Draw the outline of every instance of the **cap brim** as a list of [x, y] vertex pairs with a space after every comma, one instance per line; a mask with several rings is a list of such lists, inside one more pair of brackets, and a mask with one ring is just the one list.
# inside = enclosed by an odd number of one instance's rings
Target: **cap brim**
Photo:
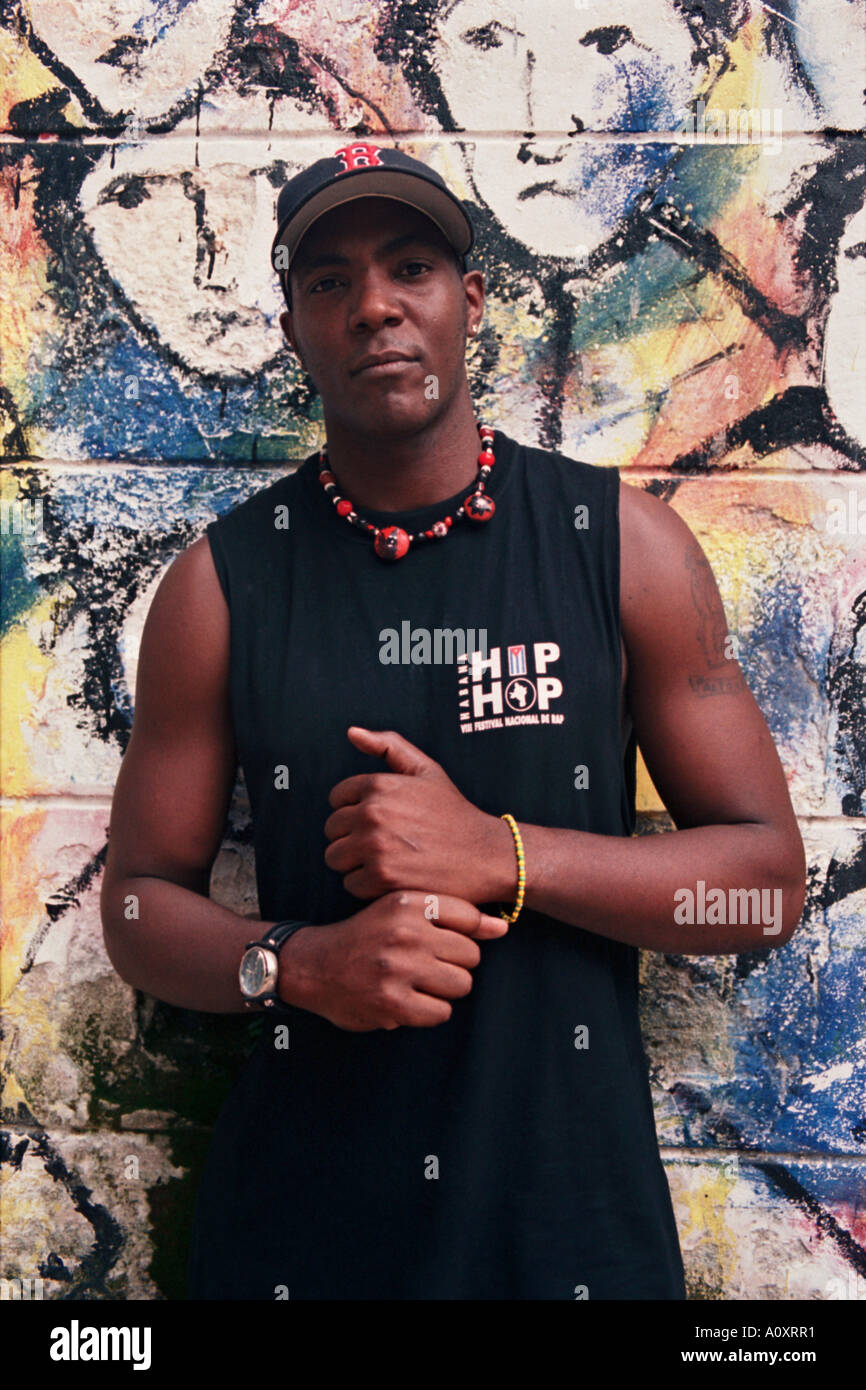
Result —
[[281, 225], [274, 240], [271, 257], [273, 265], [278, 246], [286, 246], [290, 263], [300, 241], [315, 221], [326, 212], [344, 203], [364, 197], [379, 196], [391, 198], [417, 208], [431, 219], [460, 255], [465, 255], [472, 245], [474, 234], [471, 224], [454, 199], [436, 184], [418, 175], [395, 169], [369, 167], [348, 173], [315, 194]]

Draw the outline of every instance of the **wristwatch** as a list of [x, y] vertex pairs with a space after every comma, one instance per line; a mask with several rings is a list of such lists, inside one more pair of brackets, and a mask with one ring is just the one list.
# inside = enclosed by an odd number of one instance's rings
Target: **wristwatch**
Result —
[[240, 990], [247, 1008], [259, 1004], [274, 1012], [291, 1012], [291, 1008], [278, 995], [277, 986], [280, 949], [294, 932], [312, 924], [306, 921], [285, 919], [276, 923], [261, 940], [248, 942], [239, 967], [239, 980]]

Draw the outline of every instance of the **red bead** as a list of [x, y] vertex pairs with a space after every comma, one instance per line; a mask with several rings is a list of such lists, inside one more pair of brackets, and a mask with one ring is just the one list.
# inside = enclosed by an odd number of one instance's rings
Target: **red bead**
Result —
[[478, 463], [482, 466], [492, 466], [495, 462], [495, 455], [489, 450], [485, 450], [478, 455]]
[[467, 517], [473, 521], [482, 522], [489, 520], [495, 511], [495, 505], [492, 499], [485, 494], [472, 494], [464, 499], [464, 506]]
[[342, 497], [336, 504], [336, 510], [339, 515], [344, 517], [354, 510], [352, 502], [348, 499]]
[[320, 473], [320, 482], [323, 484], [332, 484], [336, 482], [334, 474], [330, 470], [326, 469]]
[[408, 534], [401, 528], [392, 526], [379, 531], [375, 538], [374, 549], [378, 557], [389, 560], [396, 560], [403, 557], [409, 549], [410, 542]]

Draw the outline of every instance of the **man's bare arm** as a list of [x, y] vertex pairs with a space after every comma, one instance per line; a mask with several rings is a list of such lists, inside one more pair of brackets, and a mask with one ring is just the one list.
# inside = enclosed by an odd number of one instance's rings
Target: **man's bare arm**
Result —
[[[145, 623], [139, 657], [133, 728], [115, 788], [101, 900], [104, 939], [111, 962], [124, 980], [151, 995], [178, 1006], [216, 1012], [246, 1012], [238, 986], [238, 965], [246, 943], [263, 934], [266, 924], [236, 914], [208, 898], [210, 870], [220, 846], [237, 769], [229, 702], [229, 614], [205, 536], [176, 558], [161, 581]], [[307, 933], [299, 931], [287, 944], [287, 949]]]
[[[666, 503], [625, 484], [621, 489], [621, 603], [623, 632], [628, 655], [627, 699], [647, 769], [678, 830], [648, 837], [614, 837], [519, 823], [526, 853], [525, 905], [570, 923], [643, 948], [689, 954], [736, 952], [783, 945], [797, 927], [805, 897], [805, 855], [780, 761], [765, 721], [726, 642], [728, 629], [717, 585], [703, 551], [687, 526]], [[490, 900], [508, 900], [515, 888], [514, 856], [507, 827], [492, 827], [491, 866], [495, 865]], [[724, 892], [726, 923], [675, 921], [686, 901], [679, 891], [689, 890], [699, 911], [700, 883]], [[731, 899], [731, 890], [764, 889], [764, 897]], [[731, 905], [741, 920], [730, 922]]]

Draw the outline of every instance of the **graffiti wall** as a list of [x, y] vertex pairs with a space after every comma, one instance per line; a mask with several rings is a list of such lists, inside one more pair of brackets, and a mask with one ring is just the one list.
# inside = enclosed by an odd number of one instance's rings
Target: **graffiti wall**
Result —
[[[133, 991], [113, 973], [102, 942], [98, 900], [112, 789], [129, 736], [141, 626], [162, 573], [209, 521], [305, 458], [322, 440], [320, 402], [281, 338], [281, 295], [269, 263], [276, 193], [288, 176], [356, 134], [395, 144], [433, 164], [471, 207], [489, 296], [484, 324], [468, 355], [478, 416], [520, 439], [608, 468], [668, 501], [697, 534], [716, 572], [742, 668], [775, 737], [807, 848], [808, 892], [801, 926], [785, 948], [724, 957], [642, 955], [643, 1021], [659, 1133], [693, 1299], [866, 1298], [866, 723], [866, 139], [864, 135], [866, 12], [851, 0], [381, 0], [0, 0], [0, 499], [2, 515], [2, 1205], [4, 1279], [42, 1279], [46, 1298], [184, 1298], [185, 1241], [211, 1124], [255, 1034], [255, 1021], [180, 1011]], [[237, 911], [257, 914], [248, 810], [240, 780], [210, 891]], [[641, 834], [673, 827], [643, 768], [638, 790]]]

